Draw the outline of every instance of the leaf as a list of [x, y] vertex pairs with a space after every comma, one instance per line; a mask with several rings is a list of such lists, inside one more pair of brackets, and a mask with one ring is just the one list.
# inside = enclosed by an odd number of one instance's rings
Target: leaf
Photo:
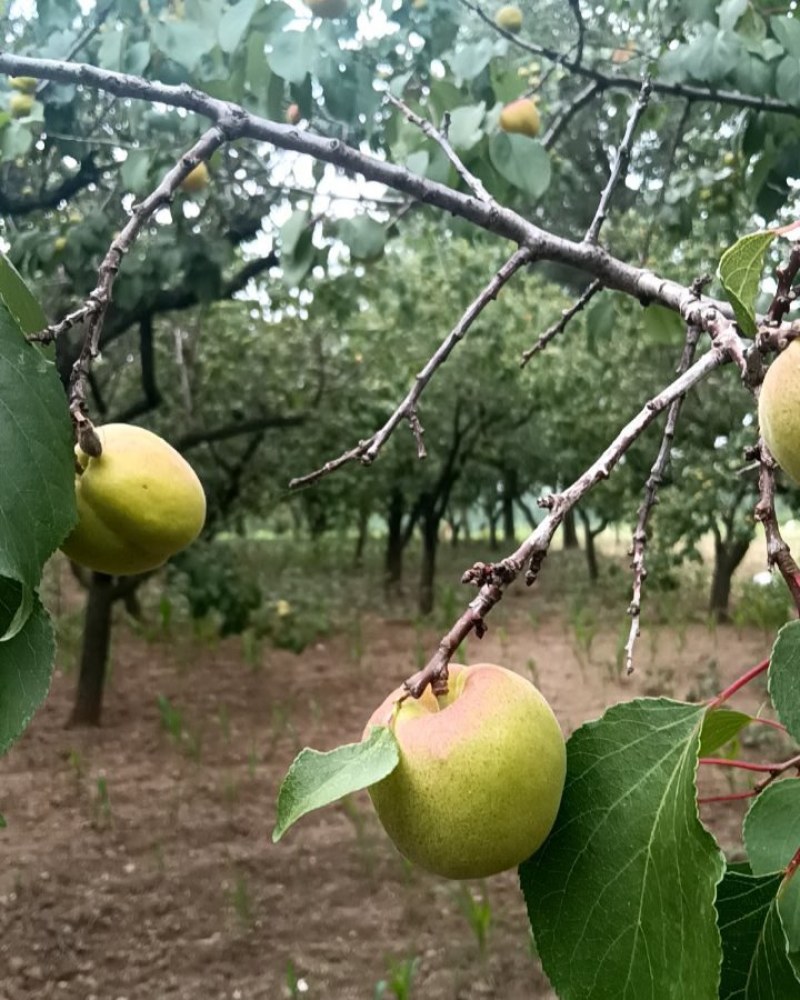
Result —
[[800, 58], [800, 21], [793, 17], [787, 16], [778, 16], [770, 18], [770, 25], [772, 32], [789, 55]]
[[534, 198], [540, 197], [549, 187], [551, 176], [551, 169], [549, 156], [540, 142], [522, 135], [499, 132], [492, 136], [489, 146], [490, 160], [497, 171], [510, 183]]
[[644, 310], [644, 322], [648, 337], [648, 342], [654, 345], [661, 345], [668, 346], [680, 341], [684, 335], [684, 325], [679, 315], [674, 311], [656, 304], [651, 304]]
[[121, 70], [123, 45], [126, 38], [127, 32], [120, 27], [112, 25], [102, 33], [97, 59], [100, 67], [116, 71]]
[[485, 114], [485, 104], [481, 104], [455, 108], [450, 114], [450, 124], [448, 132], [449, 141], [454, 149], [463, 151], [472, 148], [482, 137], [481, 125]]
[[792, 621], [781, 628], [772, 649], [768, 674], [768, 689], [772, 703], [780, 720], [784, 724], [795, 741], [800, 742], [800, 621]]
[[399, 761], [399, 747], [393, 734], [385, 725], [372, 728], [367, 739], [359, 743], [343, 745], [325, 754], [305, 747], [293, 761], [279, 791], [277, 809], [277, 821], [272, 836], [273, 842], [277, 842], [291, 825], [308, 812], [329, 804], [346, 795], [365, 788], [381, 780], [393, 771]]
[[798, 88], [800, 88], [800, 59], [788, 54], [780, 63], [776, 72], [775, 89], [777, 96], [788, 103], [797, 105], [799, 99]]
[[[46, 695], [50, 684], [55, 652], [55, 644], [51, 623], [39, 600], [35, 598], [31, 612], [20, 631], [12, 638], [0, 644], [0, 755], [4, 754], [15, 740], [20, 736]], [[0, 579], [0, 603], [6, 588]]]
[[[800, 780], [783, 780], [767, 787], [756, 799], [747, 814], [743, 828], [744, 841], [753, 872], [758, 875], [784, 870], [800, 848]], [[784, 882], [778, 897], [778, 908], [790, 952], [794, 957], [795, 968], [800, 972], [800, 879], [794, 877]]]
[[741, 16], [745, 13], [749, 6], [749, 0], [722, 0], [718, 8], [719, 25], [722, 30], [734, 29]]
[[53, 364], [34, 346], [26, 342], [19, 326], [5, 308], [0, 306], [0, 511], [0, 578], [17, 582], [19, 602], [31, 598], [30, 592], [38, 585], [43, 564], [64, 538], [75, 521], [74, 477], [72, 435], [65, 395]]
[[172, 61], [190, 72], [195, 70], [203, 57], [216, 46], [216, 34], [207, 27], [187, 21], [166, 22], [154, 22], [151, 31], [152, 44]]
[[775, 237], [775, 232], [760, 231], [743, 237], [725, 251], [721, 258], [718, 273], [728, 298], [732, 305], [739, 325], [744, 333], [751, 336], [756, 333], [755, 314], [755, 303], [763, 271], [766, 252]]
[[780, 874], [754, 875], [729, 870], [720, 884], [717, 897], [718, 922], [722, 941], [723, 955], [719, 1000], [800, 1000], [800, 988], [786, 956], [785, 940], [776, 906], [776, 896], [781, 880]]
[[5, 255], [0, 251], [0, 299], [19, 325], [23, 333], [32, 334], [42, 330], [47, 324], [45, 315], [37, 300], [32, 294], [22, 278]]
[[135, 195], [146, 193], [151, 160], [150, 152], [142, 150], [130, 150], [120, 170], [121, 180], [127, 189]]
[[354, 259], [371, 261], [380, 257], [383, 251], [386, 240], [386, 231], [383, 225], [366, 215], [354, 218], [343, 220], [339, 227], [339, 236], [348, 247], [351, 255]]
[[478, 76], [490, 63], [494, 48], [492, 40], [488, 38], [484, 38], [477, 42], [470, 44], [461, 44], [447, 56], [447, 60], [455, 77], [463, 81], [469, 81]]
[[723, 708], [707, 711], [702, 727], [698, 755], [702, 757], [709, 755], [730, 741], [744, 728], [751, 722], [751, 717], [744, 713]]
[[557, 822], [543, 848], [520, 867], [521, 885], [542, 964], [561, 1000], [654, 1000], [665, 997], [717, 1000], [720, 943], [714, 913], [715, 889], [723, 870], [723, 859], [712, 837], [698, 821], [694, 775], [704, 708], [662, 699], [640, 699], [610, 708], [600, 720], [583, 725], [568, 741], [567, 780]]
[[310, 213], [306, 210], [296, 210], [281, 228], [280, 233], [282, 254], [292, 254], [303, 232], [307, 229], [310, 219]]
[[315, 31], [290, 31], [286, 30], [273, 38], [271, 51], [267, 58], [270, 67], [274, 73], [291, 83], [301, 84], [310, 71], [316, 58], [317, 48]]
[[236, 50], [244, 37], [255, 12], [263, 4], [263, 0], [240, 0], [235, 5], [227, 9], [220, 19], [218, 30], [218, 37], [220, 48], [226, 53], [231, 53]]

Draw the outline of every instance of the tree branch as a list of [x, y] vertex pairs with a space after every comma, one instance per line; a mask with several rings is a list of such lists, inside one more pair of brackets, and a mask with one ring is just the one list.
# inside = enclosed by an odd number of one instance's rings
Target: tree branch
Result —
[[15, 199], [0, 190], [0, 214], [21, 217], [40, 210], [54, 208], [63, 201], [68, 200], [76, 194], [98, 180], [101, 172], [96, 165], [92, 153], [86, 159], [80, 162], [77, 172], [71, 176], [64, 179], [60, 184], [48, 191], [41, 191], [38, 195]]
[[575, 315], [584, 309], [588, 303], [603, 287], [599, 281], [595, 280], [589, 284], [574, 304], [570, 307], [562, 311], [561, 318], [544, 332], [539, 337], [534, 345], [522, 354], [519, 367], [524, 367], [534, 355], [540, 352], [558, 335], [563, 332], [568, 324]]
[[[458, 174], [476, 197], [485, 202], [489, 203], [493, 201], [482, 182], [469, 171], [453, 149], [444, 133], [439, 131], [427, 120], [418, 115], [401, 100], [388, 92], [386, 96], [389, 102], [399, 110], [406, 118], [410, 122], [418, 128], [429, 138], [439, 145]], [[449, 113], [445, 114], [445, 122], [449, 124]]]
[[646, 78], [642, 83], [638, 98], [629, 116], [625, 132], [615, 157], [608, 181], [603, 191], [596, 211], [585, 237], [585, 242], [593, 244], [597, 242], [600, 230], [607, 216], [611, 199], [619, 183], [624, 180], [630, 159], [632, 144], [636, 128], [647, 106], [652, 89], [650, 79]]
[[246, 434], [251, 434], [271, 428], [282, 428], [302, 425], [307, 419], [307, 414], [268, 415], [236, 421], [208, 430], [197, 430], [189, 432], [178, 439], [174, 446], [179, 452], [184, 453], [204, 444], [209, 444], [229, 439]]
[[66, 83], [78, 83], [123, 97], [159, 102], [192, 111], [212, 121], [234, 123], [235, 137], [260, 139], [281, 148], [305, 154], [400, 191], [425, 204], [434, 206], [462, 218], [487, 231], [530, 249], [534, 257], [571, 265], [600, 279], [606, 287], [624, 292], [644, 302], [656, 302], [681, 314], [686, 321], [693, 320], [683, 311], [689, 307], [696, 312], [704, 305], [713, 307], [729, 318], [734, 314], [727, 303], [704, 298], [699, 303], [685, 286], [619, 260], [596, 245], [564, 239], [540, 228], [514, 211], [496, 204], [487, 204], [472, 196], [414, 174], [402, 167], [360, 152], [337, 139], [322, 138], [306, 130], [273, 122], [252, 114], [237, 106], [211, 97], [187, 85], [175, 86], [149, 82], [141, 78], [91, 66], [0, 53], [0, 72], [51, 78]]
[[[598, 82], [605, 88], [638, 91], [641, 86], [641, 78], [608, 73], [585, 65], [578, 59], [543, 45], [531, 42], [502, 28], [472, 0], [459, 0], [463, 5], [477, 15], [495, 31], [521, 49], [539, 57], [547, 59], [583, 77]], [[800, 118], [800, 107], [775, 98], [757, 96], [740, 92], [680, 83], [666, 83], [654, 79], [652, 86], [654, 92], [695, 102], [715, 103], [760, 111], [766, 111]]]
[[449, 659], [473, 629], [479, 638], [486, 632], [485, 617], [502, 598], [506, 589], [527, 566], [526, 583], [531, 584], [536, 580], [554, 535], [569, 510], [600, 481], [608, 477], [611, 471], [634, 442], [657, 416], [718, 367], [732, 359], [738, 341], [732, 324], [728, 322], [726, 331], [717, 330], [717, 343], [682, 375], [644, 405], [637, 415], [627, 424], [594, 463], [564, 491], [540, 501], [540, 505], [550, 511], [515, 552], [497, 564], [476, 564], [463, 575], [462, 582], [476, 584], [480, 588], [478, 594], [453, 626], [441, 640], [436, 653], [426, 666], [407, 680], [404, 685], [409, 695], [418, 697], [430, 683], [436, 693], [446, 692]]
[[[626, 673], [633, 673], [633, 655], [635, 643], [640, 633], [641, 599], [642, 587], [647, 575], [645, 552], [647, 544], [647, 528], [653, 510], [658, 501], [658, 490], [662, 482], [670, 457], [679, 414], [685, 397], [681, 396], [674, 400], [669, 409], [659, 450], [645, 485], [645, 495], [638, 511], [638, 517], [630, 551], [633, 574], [633, 590], [628, 612], [631, 617], [630, 631], [625, 647]], [[698, 327], [688, 326], [682, 355], [676, 370], [678, 374], [684, 373], [693, 361], [700, 334]]]
[[563, 131], [572, 119], [579, 111], [593, 100], [595, 96], [603, 92], [604, 86], [596, 81], [592, 81], [581, 91], [577, 95], [552, 123], [542, 139], [542, 145], [549, 151], [555, 144]]
[[767, 565], [771, 569], [777, 566], [786, 583], [798, 612], [800, 612], [800, 569], [792, 556], [790, 548], [781, 535], [774, 504], [775, 492], [775, 472], [776, 464], [763, 438], [759, 438], [758, 450], [759, 456], [759, 500], [754, 510], [755, 519], [764, 526], [767, 549]]
[[495, 299], [502, 288], [518, 270], [532, 259], [531, 251], [520, 249], [508, 259], [464, 312], [456, 325], [416, 377], [412, 386], [405, 397], [386, 422], [375, 434], [313, 472], [290, 481], [289, 488], [296, 489], [309, 485], [356, 459], [367, 465], [372, 464], [383, 446], [401, 421], [405, 419], [410, 423], [416, 438], [420, 457], [424, 457], [424, 447], [422, 443], [422, 429], [417, 416], [417, 406], [419, 399], [429, 382], [489, 303]]

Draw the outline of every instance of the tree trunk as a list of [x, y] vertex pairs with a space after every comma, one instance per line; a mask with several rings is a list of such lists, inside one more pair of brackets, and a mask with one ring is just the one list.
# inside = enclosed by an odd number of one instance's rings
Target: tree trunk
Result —
[[484, 509], [489, 531], [489, 545], [491, 550], [495, 550], [499, 549], [499, 542], [497, 530], [498, 522], [498, 513], [493, 505], [485, 504]]
[[434, 607], [436, 559], [438, 540], [439, 518], [433, 506], [424, 510], [421, 526], [422, 532], [423, 547], [418, 600], [418, 610], [422, 616], [432, 613]]
[[563, 545], [564, 549], [574, 549], [579, 547], [574, 510], [570, 509], [566, 514], [563, 521]]
[[84, 625], [79, 679], [75, 703], [69, 721], [70, 725], [100, 725], [103, 693], [110, 644], [112, 607], [114, 599], [113, 581], [111, 576], [95, 572], [92, 577], [88, 593]]
[[584, 528], [585, 550], [589, 580], [593, 582], [597, 581], [599, 574], [595, 543], [595, 538], [599, 531], [593, 532], [591, 528], [590, 518], [584, 512], [579, 509], [578, 514]]
[[387, 515], [387, 537], [385, 555], [385, 571], [384, 575], [385, 587], [387, 594], [397, 591], [402, 580], [403, 560], [403, 525], [404, 505], [402, 492], [398, 489], [394, 489], [391, 493]]
[[728, 621], [730, 616], [730, 597], [733, 574], [743, 559], [749, 548], [750, 540], [740, 539], [723, 539], [719, 534], [715, 532], [715, 560], [710, 593], [709, 608], [710, 613], [716, 621], [722, 623]]
[[504, 542], [512, 546], [516, 539], [514, 506], [516, 495], [518, 491], [517, 476], [516, 470], [512, 470], [504, 476], [502, 500], [502, 514], [504, 530]]
[[354, 568], [359, 569], [363, 566], [364, 553], [368, 536], [368, 530], [370, 515], [370, 510], [368, 502], [363, 499], [359, 506], [358, 515], [358, 532], [354, 551], [353, 562]]

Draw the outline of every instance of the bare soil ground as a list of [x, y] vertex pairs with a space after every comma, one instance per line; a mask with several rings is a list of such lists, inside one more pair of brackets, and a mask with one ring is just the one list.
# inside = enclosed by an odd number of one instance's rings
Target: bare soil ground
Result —
[[[64, 729], [76, 677], [57, 673], [50, 697], [22, 739], [0, 763], [0, 809], [9, 824], [0, 834], [0, 1000], [223, 1000], [277, 1000], [290, 995], [369, 1000], [392, 960], [419, 959], [412, 996], [434, 1000], [527, 1000], [553, 997], [529, 947], [524, 907], [512, 872], [484, 884], [493, 915], [484, 957], [460, 907], [459, 886], [412, 869], [398, 856], [376, 823], [365, 795], [305, 818], [277, 846], [270, 842], [276, 792], [282, 775], [302, 744], [324, 749], [359, 737], [364, 721], [391, 688], [414, 669], [414, 649], [434, 646], [437, 630], [422, 634], [408, 621], [368, 619], [363, 624], [363, 655], [346, 635], [334, 636], [296, 655], [267, 648], [249, 665], [237, 638], [210, 645], [178, 637], [147, 641], [122, 624], [117, 630], [103, 728], [91, 731]], [[532, 624], [530, 597], [514, 593], [481, 646], [471, 642], [470, 658], [501, 662], [533, 675], [568, 732], [612, 702], [647, 694], [707, 698], [767, 653], [769, 638], [760, 632], [690, 625], [679, 632], [655, 627], [642, 636], [637, 673], [621, 679], [616, 668], [619, 624], [615, 619], [587, 644], [564, 619], [539, 604]], [[735, 843], [742, 811], [727, 807], [706, 813], [722, 841]], [[174, 737], [161, 722], [159, 694], [173, 707]], [[748, 693], [739, 703], [754, 711], [762, 694]], [[291, 993], [289, 966], [300, 980]]]

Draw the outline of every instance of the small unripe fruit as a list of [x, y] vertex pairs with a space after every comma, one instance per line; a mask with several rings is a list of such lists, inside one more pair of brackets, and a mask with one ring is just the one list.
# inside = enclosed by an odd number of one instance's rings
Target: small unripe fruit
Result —
[[296, 103], [292, 103], [288, 107], [285, 114], [285, 119], [288, 124], [295, 125], [301, 120], [301, 113], [299, 107]]
[[93, 570], [113, 575], [142, 573], [159, 567], [172, 555], [189, 545], [200, 533], [205, 519], [206, 503], [202, 485], [191, 467], [180, 454], [158, 435], [134, 425], [111, 424], [95, 428], [103, 449], [99, 457], [90, 457], [78, 445], [74, 451], [82, 473], [76, 477], [76, 499], [79, 522], [61, 548], [70, 559]]
[[9, 110], [12, 118], [21, 118], [26, 116], [31, 112], [34, 102], [34, 97], [30, 94], [19, 92], [13, 92], [9, 98]]
[[520, 31], [523, 21], [523, 15], [521, 9], [514, 5], [507, 5], [500, 8], [495, 15], [495, 22], [498, 26], [511, 33], [516, 33]]
[[760, 431], [770, 451], [779, 465], [795, 482], [800, 483], [800, 343], [795, 340], [771, 363], [763, 382], [759, 397], [759, 417]]
[[180, 189], [188, 193], [197, 193], [203, 190], [207, 187], [210, 178], [208, 169], [205, 162], [201, 162], [194, 168], [193, 168], [180, 184]]
[[540, 115], [535, 102], [528, 98], [522, 98], [508, 104], [502, 109], [499, 121], [501, 129], [509, 133], [516, 133], [525, 135], [532, 138], [538, 135], [540, 128]]
[[53, 248], [56, 253], [59, 253], [64, 250], [67, 244], [67, 239], [64, 235], [60, 235], [54, 239]]
[[38, 84], [39, 80], [36, 78], [24, 76], [12, 77], [9, 81], [11, 87], [24, 93], [30, 94], [34, 93]]
[[348, 0], [305, 0], [306, 4], [315, 16], [327, 19], [336, 19], [346, 16], [348, 12]]
[[380, 821], [401, 853], [412, 862], [447, 878], [482, 878], [519, 865], [541, 846], [553, 826], [563, 791], [566, 763], [565, 743], [557, 721], [544, 697], [528, 680], [510, 670], [490, 663], [469, 667], [451, 665], [448, 694], [437, 698], [428, 688], [419, 699], [408, 698], [396, 707], [403, 690], [394, 691], [370, 718], [365, 733], [375, 724], [392, 727], [400, 748], [400, 761], [394, 771], [368, 789]]

